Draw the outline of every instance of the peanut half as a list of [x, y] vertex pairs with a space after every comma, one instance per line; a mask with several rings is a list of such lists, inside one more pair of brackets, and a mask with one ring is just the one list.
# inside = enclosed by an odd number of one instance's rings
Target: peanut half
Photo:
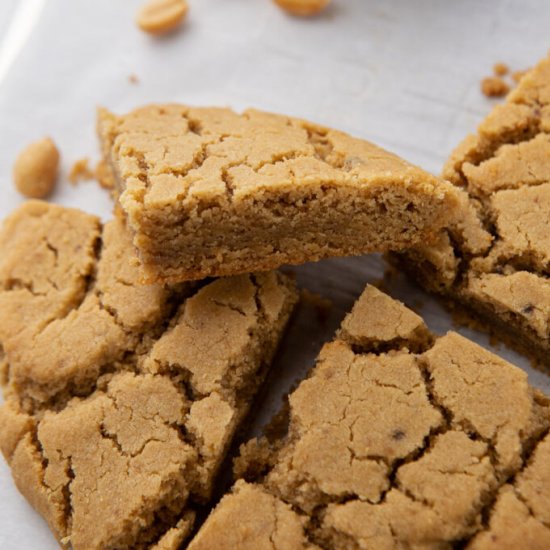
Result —
[[326, 8], [330, 2], [330, 0], [275, 0], [277, 5], [292, 15], [301, 16], [312, 16], [317, 14]]
[[137, 23], [140, 29], [150, 34], [159, 35], [169, 33], [180, 25], [184, 19], [189, 9], [186, 0], [150, 0], [139, 11], [137, 17]]
[[14, 164], [13, 171], [13, 176], [15, 185], [19, 192], [28, 197], [33, 198], [42, 198], [48, 195], [53, 191], [57, 178], [59, 165], [60, 155], [58, 150], [51, 138], [47, 137], [43, 139], [29, 144], [18, 156]]

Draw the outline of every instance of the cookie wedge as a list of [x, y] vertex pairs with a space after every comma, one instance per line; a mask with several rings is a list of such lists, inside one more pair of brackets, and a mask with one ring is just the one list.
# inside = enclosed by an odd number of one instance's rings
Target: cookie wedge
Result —
[[177, 105], [152, 105], [119, 117], [105, 110], [99, 110], [98, 127], [104, 158], [122, 210], [127, 218], [146, 279], [153, 282], [190, 280], [272, 269], [283, 264], [298, 264], [333, 256], [356, 255], [376, 251], [399, 250], [429, 240], [452, 215], [458, 205], [452, 186], [370, 143], [302, 120], [251, 110], [239, 114], [223, 108], [193, 108]]
[[240, 479], [213, 511], [189, 546], [190, 550], [237, 548], [242, 550], [267, 548], [380, 549], [418, 548], [435, 549], [456, 547], [492, 549], [525, 547], [520, 544], [530, 541], [530, 548], [546, 548], [550, 542], [548, 519], [550, 476], [547, 459], [550, 448], [550, 399], [528, 385], [526, 373], [452, 331], [439, 338], [430, 333], [419, 316], [370, 285], [345, 319], [334, 341], [324, 346], [314, 369], [289, 397], [288, 420], [275, 436], [255, 439], [243, 446], [235, 468]]
[[503, 104], [497, 106], [481, 124], [476, 135], [470, 135], [459, 145], [446, 164], [443, 175], [462, 190], [463, 216], [440, 233], [436, 242], [429, 246], [421, 246], [394, 257], [400, 266], [428, 289], [467, 309], [481, 327], [489, 330], [537, 360], [540, 366], [550, 368], [550, 239], [548, 229], [550, 218], [550, 57], [546, 57], [525, 76]]
[[4, 221], [0, 236], [0, 332], [2, 378], [6, 400], [0, 409], [0, 446], [20, 491], [47, 521], [61, 545], [75, 550], [113, 548], [178, 548], [191, 530], [196, 507], [210, 499], [214, 478], [234, 434], [262, 380], [297, 299], [293, 281], [276, 272], [239, 276], [197, 285], [140, 285], [139, 269], [131, 261], [133, 252], [126, 228], [117, 219], [102, 226], [97, 218], [79, 211], [39, 202], [28, 202]]

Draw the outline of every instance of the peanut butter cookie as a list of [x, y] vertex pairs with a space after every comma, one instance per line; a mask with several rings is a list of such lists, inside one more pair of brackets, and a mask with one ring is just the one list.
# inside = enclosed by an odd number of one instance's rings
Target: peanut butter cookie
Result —
[[125, 227], [117, 219], [102, 226], [97, 218], [79, 211], [31, 201], [7, 218], [0, 233], [0, 333], [2, 377], [6, 401], [0, 408], [0, 447], [10, 466], [18, 488], [47, 521], [61, 544], [79, 550], [114, 548], [178, 548], [191, 529], [196, 506], [209, 500], [215, 475], [236, 430], [262, 380], [297, 298], [292, 281], [275, 272], [221, 279], [199, 285], [141, 286], [138, 267], [130, 261], [134, 253]]
[[505, 103], [496, 107], [480, 126], [477, 135], [468, 136], [448, 159], [443, 175], [462, 191], [463, 216], [440, 233], [436, 244], [417, 247], [401, 255], [397, 262], [428, 289], [466, 307], [483, 326], [508, 340], [522, 351], [538, 359], [541, 365], [550, 366], [550, 234], [548, 230], [550, 219], [550, 57], [542, 61], [524, 77]]
[[241, 478], [216, 507], [189, 546], [191, 550], [218, 548], [256, 549], [260, 548], [389, 549], [418, 548], [546, 548], [550, 542], [548, 515], [550, 471], [547, 465], [550, 447], [550, 399], [528, 385], [526, 373], [452, 331], [438, 339], [428, 331], [421, 318], [373, 287], [367, 287], [340, 329], [335, 340], [324, 347], [312, 372], [289, 397], [288, 427], [278, 436], [253, 440], [243, 446], [235, 470]]
[[121, 207], [133, 233], [133, 240], [147, 277], [151, 282], [178, 281], [271, 269], [284, 264], [297, 264], [333, 256], [354, 255], [375, 251], [397, 250], [429, 240], [451, 216], [457, 204], [453, 187], [370, 143], [297, 119], [250, 110], [240, 115], [228, 109], [192, 108], [176, 105], [147, 106], [122, 117], [103, 110], [99, 111], [99, 131], [106, 163], [111, 167]]

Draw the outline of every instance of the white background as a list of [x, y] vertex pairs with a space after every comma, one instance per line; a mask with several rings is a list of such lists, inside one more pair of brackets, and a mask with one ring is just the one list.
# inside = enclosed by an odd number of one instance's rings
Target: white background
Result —
[[[17, 152], [29, 142], [50, 134], [61, 148], [64, 174], [52, 201], [77, 206], [109, 218], [112, 205], [108, 195], [91, 182], [72, 187], [65, 178], [72, 162], [86, 155], [95, 161], [98, 155], [94, 129], [95, 106], [103, 105], [121, 113], [146, 102], [170, 101], [204, 105], [229, 105], [237, 109], [252, 106], [307, 118], [370, 139], [437, 174], [451, 149], [482, 120], [493, 104], [479, 92], [479, 82], [498, 60], [524, 70], [545, 55], [550, 45], [550, 2], [543, 0], [333, 0], [333, 7], [317, 19], [299, 20], [286, 16], [268, 0], [191, 0], [189, 19], [179, 33], [157, 40], [138, 31], [133, 22], [140, 0], [0, 0], [0, 219], [23, 201], [13, 188], [10, 169]], [[322, 341], [328, 339], [365, 284], [382, 276], [384, 263], [376, 256], [346, 260], [330, 260], [296, 269], [299, 283], [332, 299], [334, 304], [326, 324], [319, 324], [312, 307], [301, 307], [273, 370], [270, 388], [257, 411], [254, 430], [279, 406], [281, 395], [311, 366]], [[58, 548], [46, 525], [14, 488], [8, 468], [0, 458], [0, 550], [51, 549]], [[430, 327], [441, 334], [453, 326], [448, 315], [428, 297], [400, 277], [390, 285], [393, 294], [423, 313]], [[495, 351], [529, 371], [532, 383], [550, 391], [548, 379], [527, 367], [529, 362], [501, 346]], [[488, 347], [488, 338], [466, 329], [458, 329]], [[138, 76], [138, 85], [128, 81], [131, 74]]]

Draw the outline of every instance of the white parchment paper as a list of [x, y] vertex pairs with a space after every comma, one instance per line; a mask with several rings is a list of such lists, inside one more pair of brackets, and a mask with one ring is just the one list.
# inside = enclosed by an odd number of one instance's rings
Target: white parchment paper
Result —
[[[52, 201], [82, 208], [109, 219], [112, 205], [108, 195], [91, 182], [72, 187], [65, 177], [72, 163], [85, 155], [96, 161], [98, 153], [94, 131], [96, 106], [104, 105], [120, 113], [147, 102], [169, 101], [205, 105], [227, 105], [240, 109], [251, 106], [307, 118], [374, 141], [437, 174], [450, 150], [488, 114], [493, 103], [479, 93], [479, 82], [496, 61], [504, 61], [516, 69], [526, 69], [544, 55], [549, 47], [550, 2], [542, 0], [333, 0], [333, 5], [323, 16], [305, 21], [286, 16], [268, 0], [192, 0], [189, 18], [181, 32], [158, 40], [139, 32], [133, 23], [139, 0], [0, 0], [0, 219], [23, 201], [13, 188], [10, 169], [17, 152], [30, 141], [50, 134], [62, 149], [64, 174]], [[320, 324], [313, 306], [301, 306], [272, 371], [271, 384], [257, 407], [251, 431], [257, 430], [279, 406], [282, 395], [311, 367], [322, 342], [330, 339], [337, 325], [367, 282], [381, 278], [385, 265], [378, 256], [331, 260], [295, 269], [300, 284], [334, 301], [326, 322]], [[5, 463], [0, 459], [0, 550], [58, 548], [46, 525], [18, 493]], [[433, 330], [441, 334], [453, 327], [449, 316], [429, 297], [399, 276], [391, 285], [391, 293], [422, 313]], [[532, 383], [549, 391], [549, 379], [531, 369], [527, 360], [501, 346], [494, 351], [528, 371]], [[488, 348], [488, 337], [467, 329], [458, 330]], [[140, 81], [135, 85], [128, 79], [133, 73]]]

